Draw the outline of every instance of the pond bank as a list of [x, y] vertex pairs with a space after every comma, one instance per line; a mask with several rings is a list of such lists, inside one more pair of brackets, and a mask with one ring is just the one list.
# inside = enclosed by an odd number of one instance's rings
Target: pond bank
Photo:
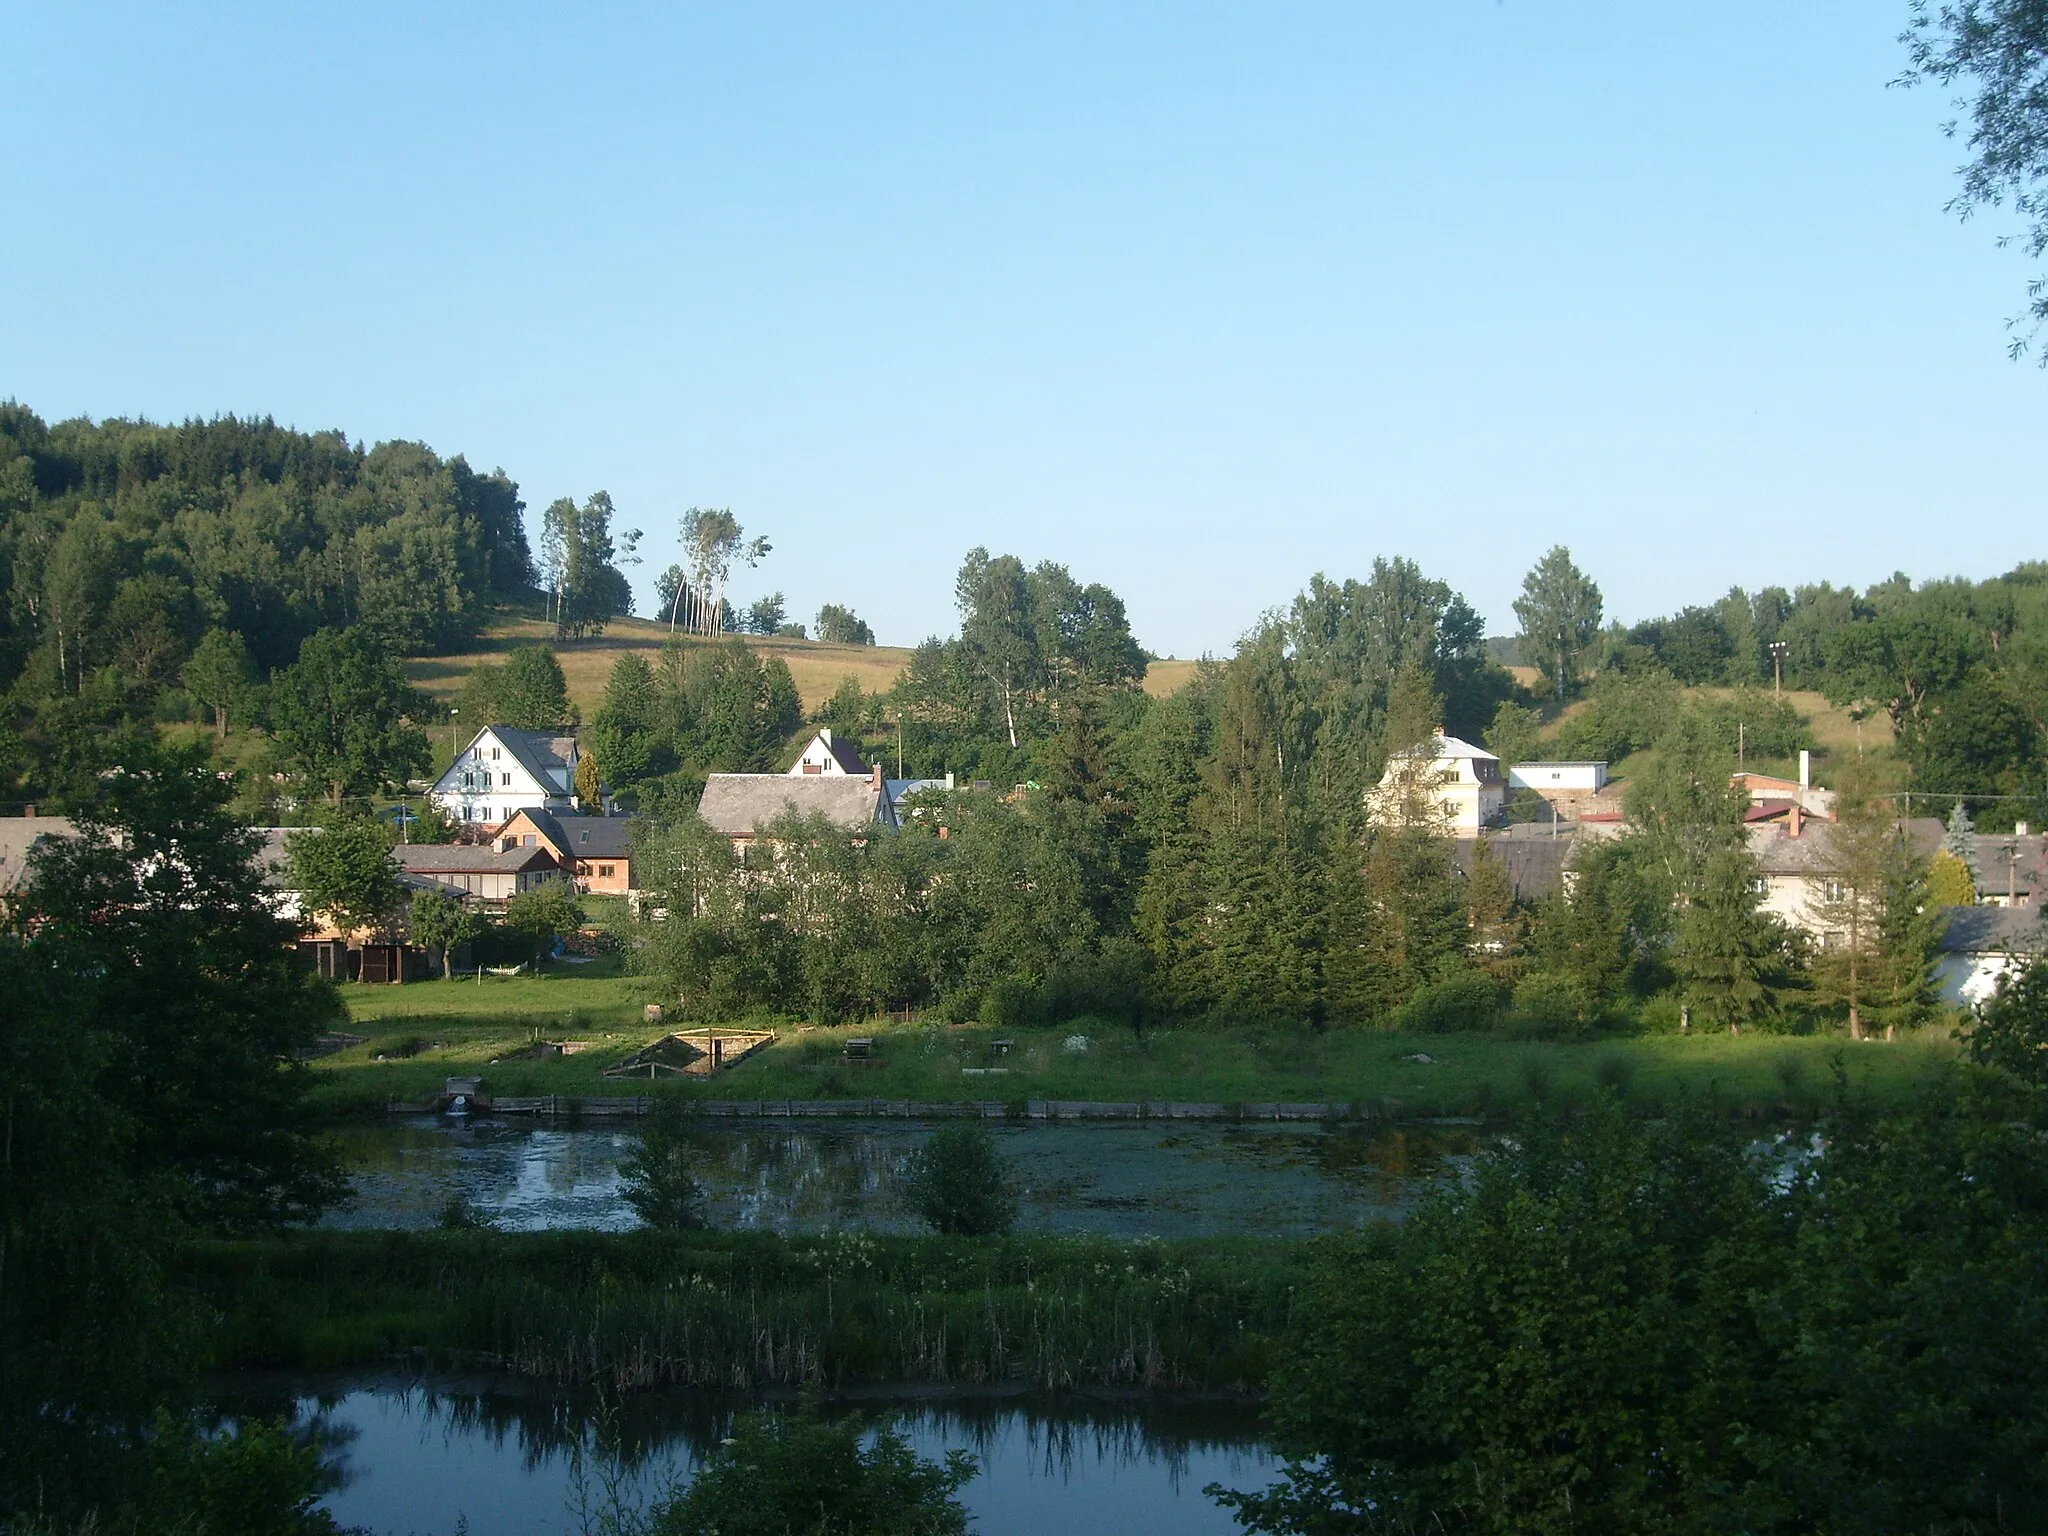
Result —
[[184, 1251], [184, 1275], [220, 1319], [211, 1364], [217, 1369], [491, 1369], [549, 1386], [625, 1392], [667, 1387], [736, 1390], [887, 1383], [1187, 1392], [1259, 1392], [1308, 1270], [1309, 1244], [1287, 1239], [1122, 1240], [1031, 1235], [988, 1241], [843, 1232], [803, 1238], [760, 1233], [507, 1233], [485, 1232], [314, 1232], [258, 1241], [194, 1243]]

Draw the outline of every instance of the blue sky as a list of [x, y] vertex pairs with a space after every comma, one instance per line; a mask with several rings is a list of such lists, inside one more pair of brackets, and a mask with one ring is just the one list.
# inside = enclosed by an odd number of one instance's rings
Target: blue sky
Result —
[[688, 505], [726, 506], [777, 549], [738, 595], [781, 587], [795, 617], [848, 602], [893, 644], [952, 629], [952, 572], [971, 545], [1057, 561], [1124, 594], [1141, 641], [1163, 654], [1217, 652], [1320, 569], [1341, 578], [1398, 553], [1454, 584], [1504, 633], [1523, 572], [1550, 543], [1567, 542], [1625, 620], [1766, 583], [1992, 573], [2038, 555], [2044, 373], [2002, 352], [2029, 270], [1992, 215], [1962, 226], [1944, 211], [1962, 149], [1941, 137], [1942, 95], [1885, 88], [1901, 66], [1899, 3], [1286, 5], [224, 6], [122, 9], [0, 2], [9, 78], [1, 97], [0, 390], [51, 416], [262, 414], [367, 440], [412, 437], [514, 475], [531, 507], [604, 487], [646, 538], [645, 593]]

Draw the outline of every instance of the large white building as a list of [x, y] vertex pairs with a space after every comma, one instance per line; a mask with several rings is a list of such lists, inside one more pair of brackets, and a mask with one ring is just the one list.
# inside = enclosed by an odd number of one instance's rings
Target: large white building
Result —
[[436, 809], [456, 823], [496, 828], [524, 809], [566, 814], [576, 809], [575, 772], [580, 757], [574, 735], [493, 725], [483, 727], [429, 792]]
[[1401, 821], [1410, 811], [1405, 802], [1417, 791], [1434, 826], [1446, 834], [1469, 835], [1500, 820], [1505, 808], [1506, 782], [1498, 756], [1438, 729], [1430, 740], [1390, 761], [1378, 787], [1367, 794], [1369, 817], [1380, 825]]

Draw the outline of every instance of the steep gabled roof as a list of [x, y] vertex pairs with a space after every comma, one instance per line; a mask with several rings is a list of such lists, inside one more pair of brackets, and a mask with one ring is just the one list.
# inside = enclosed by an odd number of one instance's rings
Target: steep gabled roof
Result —
[[633, 817], [559, 814], [535, 808], [521, 808], [511, 820], [525, 819], [565, 853], [578, 858], [631, 858], [637, 821]]
[[793, 776], [784, 774], [713, 774], [708, 776], [698, 813], [709, 826], [729, 837], [751, 836], [755, 829], [792, 810], [801, 815], [821, 814], [833, 825], [851, 832], [880, 825], [893, 828], [896, 824], [886, 793], [871, 775], [860, 777], [832, 775]]
[[[552, 793], [570, 793], [573, 789], [573, 769], [577, 754], [575, 735], [551, 730], [529, 730], [493, 724], [488, 728], [538, 784]], [[557, 780], [553, 774], [558, 771], [566, 775], [566, 783]]]

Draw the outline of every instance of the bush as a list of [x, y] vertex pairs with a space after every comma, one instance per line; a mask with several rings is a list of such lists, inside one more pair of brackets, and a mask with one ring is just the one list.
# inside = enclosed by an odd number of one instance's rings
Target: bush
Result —
[[1007, 1166], [986, 1129], [976, 1122], [946, 1126], [935, 1132], [911, 1158], [905, 1192], [908, 1202], [935, 1231], [947, 1235], [990, 1236], [1007, 1232], [1014, 1223], [1017, 1205]]
[[1571, 978], [1551, 973], [1536, 972], [1523, 978], [1514, 991], [1512, 1023], [1516, 1034], [1535, 1039], [1564, 1039], [1583, 1033], [1590, 1024], [1593, 1013], [1591, 1002], [1581, 985]]
[[1445, 1033], [1485, 1030], [1493, 1026], [1499, 1014], [1499, 994], [1495, 983], [1482, 973], [1467, 970], [1422, 987], [1395, 1014], [1398, 1027], [1414, 1032]]
[[976, 1473], [975, 1463], [964, 1452], [952, 1451], [942, 1465], [919, 1458], [904, 1438], [888, 1428], [878, 1432], [871, 1448], [862, 1448], [863, 1430], [857, 1418], [834, 1422], [758, 1413], [744, 1415], [684, 1492], [655, 1508], [649, 1527], [654, 1536], [710, 1536], [714, 1533], [813, 1533], [818, 1536], [948, 1536], [967, 1530], [967, 1514], [954, 1495]]

